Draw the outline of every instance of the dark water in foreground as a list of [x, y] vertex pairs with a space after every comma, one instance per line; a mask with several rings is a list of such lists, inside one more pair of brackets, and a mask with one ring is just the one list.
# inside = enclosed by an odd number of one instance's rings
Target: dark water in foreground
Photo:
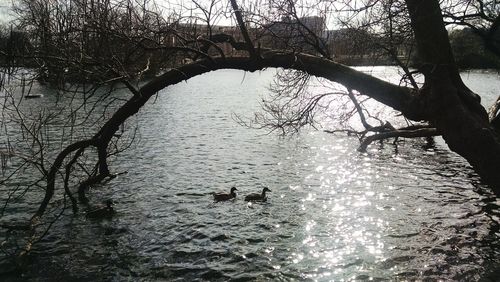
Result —
[[[422, 140], [407, 141], [396, 146], [373, 144], [365, 155], [356, 151], [358, 142], [355, 138], [307, 130], [296, 136], [283, 138], [238, 126], [230, 116], [234, 113], [249, 116], [258, 108], [259, 96], [264, 94], [273, 73], [248, 74], [232, 71], [218, 71], [167, 89], [138, 115], [136, 122], [140, 129], [140, 141], [132, 148], [120, 155], [113, 165], [113, 170], [130, 172], [89, 193], [93, 201], [113, 197], [118, 213], [112, 220], [91, 221], [82, 216], [64, 218], [32, 254], [32, 265], [22, 276], [29, 280], [162, 281], [271, 280], [280, 281], [301, 280], [334, 281], [351, 280], [450, 280], [473, 281], [497, 278], [500, 265], [499, 201], [490, 195], [467, 164], [438, 140], [435, 147], [424, 149]], [[269, 202], [262, 204], [248, 204], [242, 200], [245, 194], [260, 191], [264, 185], [270, 187]], [[239, 194], [234, 202], [212, 203], [211, 191], [227, 191], [232, 186], [237, 186]], [[478, 79], [496, 81], [495, 75], [477, 74]]]

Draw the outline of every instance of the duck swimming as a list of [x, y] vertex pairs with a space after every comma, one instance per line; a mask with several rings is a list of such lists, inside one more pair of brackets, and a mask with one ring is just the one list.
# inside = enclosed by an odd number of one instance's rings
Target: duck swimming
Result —
[[247, 195], [244, 199], [246, 201], [260, 201], [264, 202], [268, 200], [267, 199], [266, 192], [270, 192], [272, 191], [267, 188], [268, 187], [264, 187], [261, 194], [255, 193]]
[[113, 208], [114, 202], [110, 199], [105, 202], [107, 206], [103, 207], [99, 207], [86, 213], [86, 217], [89, 218], [95, 219], [108, 218], [112, 216], [115, 212]]
[[232, 187], [230, 191], [230, 193], [213, 193], [214, 200], [215, 202], [224, 201], [230, 200], [236, 197], [236, 195], [235, 191], [237, 191], [238, 190], [234, 187]]

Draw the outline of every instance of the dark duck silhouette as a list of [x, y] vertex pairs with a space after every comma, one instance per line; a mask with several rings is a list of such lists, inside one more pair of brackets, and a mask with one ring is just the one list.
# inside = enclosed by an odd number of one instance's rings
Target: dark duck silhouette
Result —
[[232, 187], [230, 191], [230, 193], [213, 193], [214, 200], [215, 202], [224, 201], [230, 200], [236, 197], [236, 195], [235, 191], [237, 191], [238, 190], [234, 187]]
[[267, 201], [267, 199], [266, 192], [270, 192], [272, 191], [267, 188], [268, 187], [264, 187], [261, 194], [255, 193], [250, 194], [245, 197], [244, 200], [247, 201], [259, 201], [263, 202]]
[[95, 219], [108, 218], [112, 216], [115, 212], [114, 208], [113, 210], [113, 205], [114, 205], [113, 201], [109, 199], [105, 202], [106, 206], [97, 207], [94, 209], [86, 213], [86, 217], [89, 218]]

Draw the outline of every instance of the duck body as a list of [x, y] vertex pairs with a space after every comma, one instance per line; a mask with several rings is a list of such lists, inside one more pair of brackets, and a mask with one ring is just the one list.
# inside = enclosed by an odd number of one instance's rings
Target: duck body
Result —
[[106, 206], [104, 207], [99, 207], [87, 212], [86, 215], [87, 218], [96, 219], [108, 218], [115, 214], [115, 210], [113, 208], [113, 201], [111, 200], [107, 200], [106, 202]]
[[236, 197], [236, 195], [235, 191], [237, 191], [238, 190], [234, 187], [232, 187], [230, 191], [230, 193], [213, 193], [214, 200], [215, 202], [224, 201], [230, 200]]
[[244, 200], [247, 201], [258, 201], [263, 202], [267, 201], [267, 199], [266, 192], [270, 192], [272, 191], [267, 188], [268, 187], [264, 187], [261, 194], [256, 193], [250, 194], [246, 196], [245, 196]]

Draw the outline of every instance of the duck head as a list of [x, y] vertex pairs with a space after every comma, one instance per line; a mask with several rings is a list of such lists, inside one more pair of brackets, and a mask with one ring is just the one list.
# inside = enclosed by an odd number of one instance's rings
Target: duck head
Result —
[[271, 192], [271, 191], [268, 187], [264, 187], [262, 193], [264, 194], [266, 192]]
[[111, 199], [109, 199], [105, 201], [107, 208], [112, 208], [112, 207], [114, 204], [113, 200]]
[[235, 193], [236, 190], [237, 192], [237, 188], [236, 187], [232, 187], [230, 191], [232, 195], [234, 193]]

